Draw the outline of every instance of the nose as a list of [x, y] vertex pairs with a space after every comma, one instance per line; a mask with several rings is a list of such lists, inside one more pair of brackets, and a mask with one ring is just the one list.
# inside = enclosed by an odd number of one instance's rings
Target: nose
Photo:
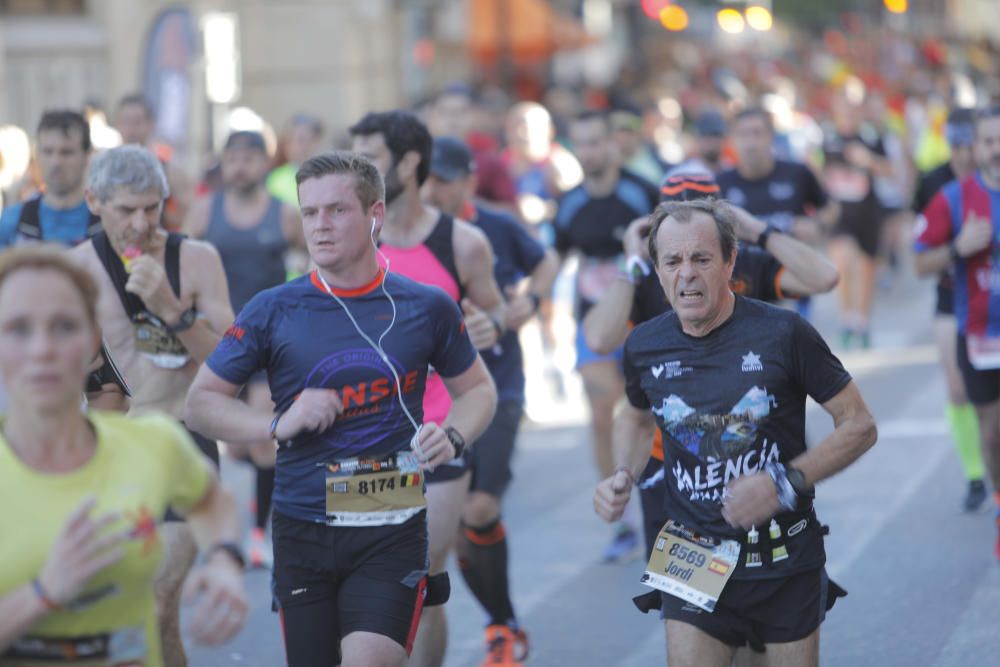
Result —
[[52, 355], [56, 348], [54, 337], [43, 328], [39, 327], [34, 330], [27, 347], [27, 354], [30, 359], [42, 359], [47, 358]]
[[681, 263], [679, 273], [680, 278], [685, 281], [693, 279], [696, 274], [694, 263], [689, 259], [684, 259]]

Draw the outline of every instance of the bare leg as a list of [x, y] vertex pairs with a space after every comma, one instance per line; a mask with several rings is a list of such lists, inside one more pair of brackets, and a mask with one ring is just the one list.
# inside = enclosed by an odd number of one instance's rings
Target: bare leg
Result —
[[181, 592], [184, 581], [195, 560], [197, 549], [191, 532], [186, 524], [178, 522], [171, 522], [161, 525], [160, 534], [164, 547], [164, 558], [154, 582], [154, 588], [164, 661], [165, 667], [186, 667], [187, 661], [181, 636], [179, 612]]
[[695, 626], [675, 620], [667, 620], [665, 624], [667, 637], [667, 664], [671, 667], [730, 667], [735, 653], [734, 648], [712, 637]]
[[751, 660], [750, 664], [754, 667], [819, 667], [819, 627], [807, 637], [793, 642], [766, 644], [766, 652], [762, 654], [758, 653], [751, 653]]
[[341, 667], [398, 667], [404, 664], [406, 659], [405, 648], [386, 636], [369, 632], [355, 631], [344, 637], [341, 643], [342, 658]]
[[[429, 574], [434, 575], [446, 570], [448, 557], [458, 532], [465, 497], [469, 487], [469, 473], [455, 480], [427, 485], [427, 513], [430, 559]], [[447, 623], [443, 605], [423, 609], [409, 664], [418, 667], [440, 667], [443, 663], [447, 645]]]

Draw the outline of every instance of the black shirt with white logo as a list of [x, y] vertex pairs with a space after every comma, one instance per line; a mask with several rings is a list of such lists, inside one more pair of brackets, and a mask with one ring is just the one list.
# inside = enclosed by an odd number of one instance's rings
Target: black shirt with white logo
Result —
[[[755, 246], [746, 246], [738, 250], [730, 287], [735, 294], [770, 302], [785, 298], [780, 289], [780, 278], [784, 267], [771, 254]], [[671, 309], [656, 273], [652, 272], [641, 280], [636, 287], [630, 319], [633, 324], [643, 323]]]
[[[624, 363], [627, 396], [634, 408], [651, 411], [663, 436], [667, 516], [704, 535], [737, 540], [744, 546], [735, 579], [759, 579], [780, 577], [821, 566], [825, 561], [821, 530], [811, 510], [777, 515], [788, 557], [775, 563], [767, 552], [760, 567], [746, 569], [747, 532], [730, 526], [721, 515], [723, 489], [732, 479], [761, 471], [768, 460], [787, 464], [805, 451], [805, 411], [807, 395], [821, 404], [835, 397], [852, 379], [815, 329], [796, 313], [744, 297], [736, 297], [734, 313], [725, 323], [700, 339], [685, 334], [675, 312], [666, 313], [635, 328], [625, 344]], [[760, 547], [769, 550], [769, 525], [758, 526]]]
[[762, 178], [750, 180], [743, 177], [737, 169], [727, 169], [716, 176], [722, 197], [785, 233], [790, 233], [795, 217], [807, 215], [813, 210], [823, 208], [828, 202], [827, 194], [812, 171], [803, 164], [789, 161], [777, 160], [771, 173]]

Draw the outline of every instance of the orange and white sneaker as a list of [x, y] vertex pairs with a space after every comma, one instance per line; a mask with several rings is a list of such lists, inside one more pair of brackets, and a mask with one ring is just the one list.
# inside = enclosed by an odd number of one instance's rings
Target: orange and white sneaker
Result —
[[263, 529], [258, 527], [252, 529], [246, 545], [246, 551], [248, 562], [248, 566], [253, 569], [270, 569], [273, 565], [273, 554], [272, 547]]
[[528, 639], [523, 630], [513, 630], [505, 625], [491, 625], [486, 628], [486, 642], [487, 654], [481, 667], [523, 667], [523, 662], [528, 656]]

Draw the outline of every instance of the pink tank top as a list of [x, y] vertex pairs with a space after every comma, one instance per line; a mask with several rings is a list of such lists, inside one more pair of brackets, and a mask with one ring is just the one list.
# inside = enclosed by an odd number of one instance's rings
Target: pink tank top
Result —
[[[453, 218], [442, 214], [430, 235], [420, 244], [405, 249], [385, 243], [380, 244], [381, 253], [389, 260], [388, 270], [423, 284], [436, 286], [444, 290], [456, 303], [460, 303], [462, 293], [454, 260], [452, 238]], [[423, 402], [424, 422], [432, 422], [439, 425], [443, 423], [451, 407], [451, 398], [438, 373], [430, 373], [427, 379]], [[379, 262], [385, 269], [385, 263], [380, 255]]]

